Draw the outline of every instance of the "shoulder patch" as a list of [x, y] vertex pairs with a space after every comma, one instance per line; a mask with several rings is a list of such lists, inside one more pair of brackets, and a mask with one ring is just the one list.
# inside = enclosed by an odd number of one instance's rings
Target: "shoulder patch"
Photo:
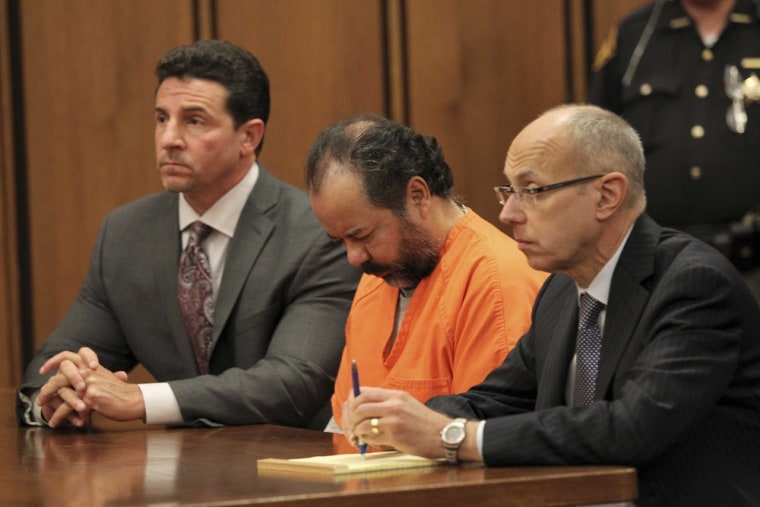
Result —
[[673, 19], [669, 22], [669, 27], [675, 30], [687, 27], [692, 25], [691, 20], [687, 17], [682, 17]]
[[730, 21], [741, 24], [752, 24], [752, 19], [749, 15], [741, 13], [731, 13], [729, 17]]
[[615, 56], [617, 48], [617, 42], [618, 30], [615, 25], [609, 32], [606, 38], [603, 42], [595, 57], [592, 67], [593, 72], [599, 71], [605, 64]]

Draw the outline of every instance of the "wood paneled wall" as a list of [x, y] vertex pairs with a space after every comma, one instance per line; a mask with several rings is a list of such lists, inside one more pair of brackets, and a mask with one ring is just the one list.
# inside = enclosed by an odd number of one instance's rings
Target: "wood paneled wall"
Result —
[[193, 41], [193, 13], [190, 0], [108, 0], [34, 0], [21, 3], [25, 126], [28, 188], [27, 202], [30, 228], [27, 232], [31, 255], [31, 283], [34, 344], [39, 345], [54, 327], [75, 296], [84, 277], [100, 222], [109, 210], [146, 193], [159, 191], [161, 187], [157, 174], [152, 141], [154, 77], [153, 68], [160, 55], [169, 47]]
[[386, 113], [385, 95], [383, 2], [379, 0], [346, 1], [342, 0], [224, 0], [217, 3], [217, 36], [247, 48], [255, 54], [269, 75], [272, 106], [260, 162], [283, 179], [300, 187], [304, 187], [304, 164], [309, 147], [321, 130], [334, 121], [357, 112]]
[[[640, 1], [630, 0], [349, 0], [65, 0], [0, 0], [0, 234], [4, 240], [0, 252], [0, 385], [14, 385], [20, 380], [22, 339], [33, 349], [40, 345], [70, 305], [84, 277], [99, 224], [108, 211], [143, 194], [160, 191], [152, 141], [155, 62], [167, 49], [199, 38], [216, 37], [234, 41], [255, 53], [269, 74], [272, 87], [272, 111], [261, 162], [284, 180], [303, 187], [303, 165], [310, 143], [327, 124], [358, 111], [380, 113], [437, 137], [454, 171], [458, 193], [479, 213], [496, 224], [498, 209], [489, 188], [501, 182], [503, 160], [510, 141], [520, 128], [543, 110], [572, 98], [582, 99], [589, 56], [578, 50], [589, 35], [598, 43], [615, 20]], [[11, 83], [21, 83], [24, 103], [13, 111]], [[22, 75], [11, 75], [10, 55], [18, 57]], [[18, 194], [14, 180], [22, 173], [27, 189]], [[18, 26], [9, 26], [11, 7], [20, 13]], [[594, 27], [585, 25], [587, 9], [594, 9]], [[19, 32], [18, 45], [11, 47], [10, 28]], [[29, 276], [19, 277], [22, 260], [29, 266]], [[27, 251], [29, 258], [19, 259], [17, 253]]]
[[455, 187], [471, 207], [482, 216], [497, 224], [498, 208], [491, 187], [503, 183], [502, 171], [506, 152], [514, 135], [541, 111], [564, 101], [566, 91], [563, 19], [563, 1], [547, 0], [528, 3], [521, 0], [415, 0], [408, 2], [409, 122], [416, 129], [436, 135], [455, 174]]

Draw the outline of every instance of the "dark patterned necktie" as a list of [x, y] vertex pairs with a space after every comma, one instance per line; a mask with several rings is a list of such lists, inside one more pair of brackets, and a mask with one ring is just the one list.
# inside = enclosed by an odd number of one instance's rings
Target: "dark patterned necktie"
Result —
[[601, 333], [598, 324], [598, 316], [604, 305], [589, 295], [585, 293], [580, 296], [580, 304], [578, 334], [578, 339], [576, 353], [576, 371], [574, 391], [574, 406], [589, 406], [594, 400], [596, 381], [601, 354]]
[[178, 302], [185, 321], [185, 326], [191, 341], [200, 373], [204, 374], [208, 373], [209, 348], [211, 343], [214, 308], [213, 289], [210, 267], [208, 256], [201, 246], [203, 242], [213, 229], [209, 226], [197, 221], [192, 223], [189, 229], [189, 239], [180, 259], [178, 279]]

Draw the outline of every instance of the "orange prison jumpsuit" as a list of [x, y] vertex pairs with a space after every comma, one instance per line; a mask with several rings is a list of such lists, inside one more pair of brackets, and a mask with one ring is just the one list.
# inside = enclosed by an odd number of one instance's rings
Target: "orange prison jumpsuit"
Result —
[[440, 261], [431, 275], [420, 282], [412, 296], [395, 341], [390, 348], [399, 291], [376, 276], [363, 274], [356, 292], [346, 326], [346, 341], [332, 399], [333, 418], [338, 425], [342, 424], [342, 404], [352, 392], [351, 361], [356, 359], [361, 385], [405, 390], [422, 402], [434, 396], [461, 392], [482, 381], [487, 374], [502, 363], [507, 353], [528, 328], [534, 297], [548, 274], [530, 269], [525, 257], [511, 238], [469, 209], [450, 231], [443, 245]]

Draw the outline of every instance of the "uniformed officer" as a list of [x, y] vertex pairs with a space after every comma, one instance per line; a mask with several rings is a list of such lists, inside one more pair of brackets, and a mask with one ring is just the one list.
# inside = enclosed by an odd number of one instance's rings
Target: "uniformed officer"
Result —
[[647, 162], [645, 181], [648, 199], [647, 211], [662, 224], [686, 230], [722, 249], [748, 276], [760, 299], [760, 79], [760, 9], [758, 2], [749, 0], [657, 0], [628, 15], [610, 34], [597, 56], [590, 85], [588, 101], [619, 113], [637, 129], [644, 145]]

